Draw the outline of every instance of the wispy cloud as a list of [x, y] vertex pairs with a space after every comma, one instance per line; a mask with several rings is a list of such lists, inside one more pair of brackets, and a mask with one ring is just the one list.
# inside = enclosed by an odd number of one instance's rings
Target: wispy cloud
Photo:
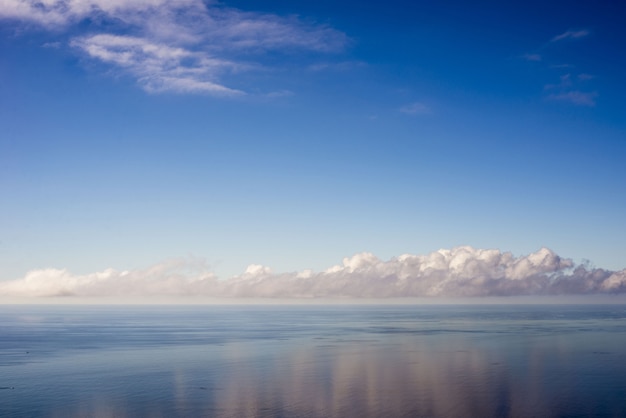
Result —
[[244, 11], [227, 7], [215, 2], [206, 3], [201, 0], [47, 0], [42, 2], [34, 0], [6, 0], [0, 3], [0, 18], [42, 27], [56, 34], [66, 31], [74, 33], [82, 21], [89, 19], [90, 32], [73, 38], [69, 44], [84, 53], [90, 58], [105, 63], [136, 78], [140, 86], [150, 92], [205, 93], [215, 95], [242, 95], [242, 90], [224, 85], [223, 75], [263, 68], [263, 55], [268, 52], [286, 54], [296, 51], [306, 51], [322, 54], [334, 53], [343, 50], [349, 41], [345, 34], [328, 26], [307, 22], [295, 16], [280, 16], [273, 14]]
[[161, 14], [168, 13], [175, 9], [183, 9], [194, 8], [201, 4], [195, 0], [86, 0], [5, 0], [0, 5], [0, 16], [9, 19], [31, 22], [45, 27], [58, 29], [75, 23], [89, 16], [99, 19], [111, 17], [127, 22], [138, 18], [141, 13], [149, 15], [157, 13]]
[[576, 89], [580, 83], [593, 79], [594, 77], [588, 74], [580, 74], [576, 77], [572, 77], [570, 73], [561, 75], [559, 84], [548, 84], [544, 86], [544, 90], [552, 92], [547, 97], [548, 100], [555, 101], [564, 102], [579, 106], [583, 106], [592, 107], [596, 105], [596, 100], [598, 96], [598, 92], [584, 92]]
[[566, 89], [572, 86], [572, 83], [571, 74], [567, 73], [569, 74], [564, 74], [560, 76], [560, 83], [556, 84], [546, 84], [544, 87], [545, 90], [556, 89]]
[[268, 267], [255, 264], [249, 266], [243, 274], [224, 280], [218, 280], [205, 264], [197, 260], [175, 260], [144, 269], [122, 272], [112, 269], [86, 275], [74, 275], [64, 269], [47, 269], [30, 271], [23, 279], [0, 282], [0, 296], [9, 297], [72, 296], [139, 296], [162, 295], [178, 296], [191, 295], [213, 297], [306, 297], [453, 297], [539, 295], [563, 295], [609, 293], [626, 293], [626, 269], [616, 272], [576, 264], [569, 259], [562, 258], [546, 247], [528, 255], [516, 257], [506, 251], [477, 249], [465, 246], [451, 249], [444, 249], [425, 255], [404, 254], [385, 261], [370, 253], [361, 253], [343, 259], [342, 263], [331, 267], [322, 272], [307, 270], [289, 273], [275, 273]]
[[62, 46], [61, 42], [57, 42], [59, 41], [55, 42], [47, 42], [43, 44], [42, 43], [42, 47], [47, 48], [58, 49], [62, 47]]
[[542, 61], [542, 57], [540, 54], [536, 53], [527, 53], [522, 56], [522, 58], [528, 61], [531, 61], [538, 62]]
[[596, 101], [599, 95], [597, 91], [582, 91], [590, 88], [587, 85], [583, 86], [580, 84], [596, 78], [592, 75], [583, 73], [577, 75], [572, 73], [575, 66], [568, 63], [558, 63], [560, 64], [549, 63], [551, 53], [558, 49], [561, 41], [582, 39], [590, 35], [591, 31], [587, 29], [571, 30], [571, 29], [555, 36], [542, 46], [540, 49], [543, 53], [527, 53], [521, 56], [525, 60], [539, 63], [548, 68], [556, 70], [562, 73], [559, 77], [559, 82], [546, 83], [543, 88], [546, 93], [545, 99], [552, 101], [566, 103], [581, 106], [592, 107], [596, 105]]
[[315, 63], [309, 66], [308, 69], [315, 72], [320, 71], [334, 70], [335, 71], [347, 71], [352, 70], [356, 68], [366, 67], [368, 65], [364, 62], [360, 61], [343, 61], [339, 62], [323, 62]]
[[571, 64], [563, 63], [561, 64], [553, 64], [549, 65], [549, 68], [556, 69], [568, 69], [575, 68], [575, 66]]
[[159, 92], [170, 91], [183, 93], [194, 92], [202, 92], [218, 95], [232, 95], [243, 94], [243, 92], [223, 86], [213, 81], [218, 79], [223, 72], [241, 69], [244, 65], [230, 61], [211, 57], [205, 53], [196, 52], [180, 47], [173, 47], [163, 44], [152, 43], [144, 38], [105, 34], [91, 36], [73, 39], [71, 45], [82, 50], [91, 57], [116, 66], [125, 70], [137, 78], [138, 83], [148, 92]]
[[565, 102], [580, 106], [587, 106], [592, 107], [596, 105], [597, 92], [566, 91], [562, 93], [552, 94], [547, 97], [550, 100]]
[[421, 102], [414, 102], [404, 106], [399, 109], [399, 111], [406, 114], [415, 115], [424, 115], [431, 114], [432, 112], [431, 108], [425, 104]]
[[590, 74], [582, 73], [577, 76], [579, 81], [586, 81], [591, 80], [595, 78], [595, 76]]
[[592, 33], [588, 30], [586, 29], [582, 29], [580, 30], [568, 30], [552, 38], [550, 42], [556, 42], [569, 39], [578, 39], [586, 37]]

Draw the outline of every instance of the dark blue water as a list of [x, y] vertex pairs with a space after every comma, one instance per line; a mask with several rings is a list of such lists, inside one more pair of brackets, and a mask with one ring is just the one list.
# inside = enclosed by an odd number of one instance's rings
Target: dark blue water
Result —
[[0, 416], [7, 417], [412, 417], [626, 417], [626, 306], [510, 306], [186, 306], [80, 306], [0, 306]]

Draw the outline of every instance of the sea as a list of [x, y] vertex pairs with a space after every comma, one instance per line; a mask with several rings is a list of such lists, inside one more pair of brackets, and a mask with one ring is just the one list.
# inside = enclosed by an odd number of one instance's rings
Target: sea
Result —
[[626, 417], [626, 306], [622, 305], [418, 305], [148, 305], [49, 305], [0, 305], [0, 417], [500, 417]]

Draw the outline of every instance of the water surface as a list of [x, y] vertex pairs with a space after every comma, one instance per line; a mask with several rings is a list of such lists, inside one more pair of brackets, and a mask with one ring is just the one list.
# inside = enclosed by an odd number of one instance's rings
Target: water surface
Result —
[[471, 417], [626, 417], [626, 307], [620, 306], [291, 306], [32, 306], [0, 305], [0, 416], [7, 417], [253, 417]]

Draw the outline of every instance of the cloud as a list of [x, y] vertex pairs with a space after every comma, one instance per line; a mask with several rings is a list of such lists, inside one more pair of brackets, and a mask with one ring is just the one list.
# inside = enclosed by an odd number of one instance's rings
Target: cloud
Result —
[[29, 297], [48, 296], [127, 296], [140, 295], [144, 296], [157, 295], [190, 295], [196, 292], [203, 292], [215, 281], [215, 277], [202, 261], [186, 259], [178, 259], [161, 263], [148, 268], [129, 271], [119, 271], [111, 268], [104, 271], [81, 275], [75, 275], [64, 269], [55, 269], [51, 268], [30, 271], [20, 280], [0, 282], [0, 295], [7, 296], [25, 296]]
[[67, 296], [151, 296], [155, 295], [220, 297], [315, 298], [456, 297], [538, 295], [578, 295], [610, 293], [626, 293], [626, 269], [616, 272], [576, 264], [545, 248], [531, 254], [517, 257], [510, 253], [492, 249], [479, 249], [465, 246], [449, 249], [444, 249], [425, 255], [404, 254], [385, 261], [370, 253], [360, 253], [343, 259], [342, 263], [328, 268], [321, 272], [306, 271], [276, 274], [267, 266], [252, 264], [240, 275], [222, 281], [213, 275], [205, 264], [197, 260], [174, 260], [145, 269], [121, 272], [113, 269], [82, 275], [75, 275], [64, 269], [46, 269], [29, 271], [22, 279], [0, 282], [0, 296], [10, 297]]
[[568, 91], [563, 93], [553, 94], [549, 95], [547, 98], [554, 101], [568, 102], [575, 105], [592, 107], [596, 105], [597, 92]]
[[400, 108], [400, 112], [412, 115], [424, 115], [432, 113], [431, 109], [423, 103], [419, 102], [414, 102], [404, 106]]
[[581, 81], [586, 81], [594, 79], [595, 77], [594, 75], [583, 73], [582, 73], [578, 75], [578, 80]]
[[556, 42], [564, 40], [573, 39], [578, 39], [586, 37], [590, 34], [590, 31], [586, 29], [581, 29], [583, 30], [567, 30], [567, 31], [556, 36], [552, 38], [550, 42]]
[[[230, 96], [244, 94], [239, 89], [224, 85], [222, 80], [225, 75], [263, 68], [263, 56], [267, 53], [288, 54], [294, 51], [327, 54], [343, 51], [349, 40], [345, 34], [328, 26], [305, 21], [296, 16], [281, 16], [267, 13], [249, 12], [226, 7], [218, 3], [199, 0], [5, 0], [0, 2], [0, 18], [46, 29], [54, 34], [73, 33], [88, 26], [89, 32], [73, 37], [68, 43], [91, 59], [105, 63], [136, 78], [142, 88], [150, 92], [200, 93]], [[87, 21], [90, 25], [78, 25]]]
[[156, 12], [169, 9], [179, 9], [197, 6], [199, 2], [195, 0], [176, 0], [172, 1], [166, 0], [4, 0], [0, 5], [0, 17], [21, 21], [31, 22], [45, 27], [58, 29], [75, 23], [89, 16], [98, 17], [106, 16], [126, 20], [125, 17], [130, 17], [139, 13]]
[[544, 86], [545, 91], [546, 90], [553, 89], [566, 89], [572, 86], [572, 83], [571, 76], [569, 73], [560, 76], [560, 83], [558, 84], [548, 84]]
[[[560, 82], [554, 83], [544, 84], [544, 91], [551, 93], [544, 97], [551, 101], [573, 104], [579, 106], [583, 106], [592, 107], [596, 105], [597, 92], [586, 92], [580, 91], [581, 87], [577, 86], [582, 82], [586, 82], [595, 78], [592, 74], [581, 73], [575, 76], [569, 73], [560, 74]], [[569, 63], [553, 64], [549, 64], [551, 54], [550, 50], [558, 49], [560, 41], [581, 39], [590, 35], [591, 31], [587, 29], [582, 29], [578, 30], [568, 30], [554, 37], [540, 48], [543, 54], [535, 53], [527, 53], [521, 56], [524, 60], [540, 63], [546, 63], [541, 66], [547, 68], [571, 71], [575, 66]]]
[[58, 42], [47, 42], [43, 44], [42, 45], [43, 48], [48, 48], [57, 49], [61, 48], [62, 44], [61, 43], [57, 41]]
[[593, 76], [586, 74], [579, 74], [578, 77], [574, 78], [568, 73], [560, 76], [560, 82], [557, 84], [547, 84], [544, 86], [544, 90], [554, 92], [547, 96], [548, 100], [568, 103], [580, 106], [594, 107], [596, 104], [597, 92], [583, 92], [575, 89], [578, 87], [575, 84], [593, 79]]
[[522, 56], [522, 58], [528, 61], [532, 61], [537, 62], [542, 61], [542, 57], [540, 54], [534, 53], [527, 53]]
[[313, 72], [326, 71], [339, 71], [337, 72], [349, 71], [358, 68], [366, 67], [368, 65], [364, 62], [360, 61], [341, 61], [339, 62], [321, 62], [315, 63], [309, 66], [308, 69]]
[[71, 45], [82, 50], [91, 57], [124, 69], [135, 77], [140, 85], [148, 92], [162, 92], [169, 91], [181, 93], [202, 92], [217, 95], [238, 95], [244, 93], [235, 89], [231, 89], [214, 82], [224, 72], [240, 69], [244, 66], [234, 62], [211, 57], [204, 53], [194, 52], [184, 48], [153, 43], [143, 38], [105, 34], [91, 36], [73, 39]]

